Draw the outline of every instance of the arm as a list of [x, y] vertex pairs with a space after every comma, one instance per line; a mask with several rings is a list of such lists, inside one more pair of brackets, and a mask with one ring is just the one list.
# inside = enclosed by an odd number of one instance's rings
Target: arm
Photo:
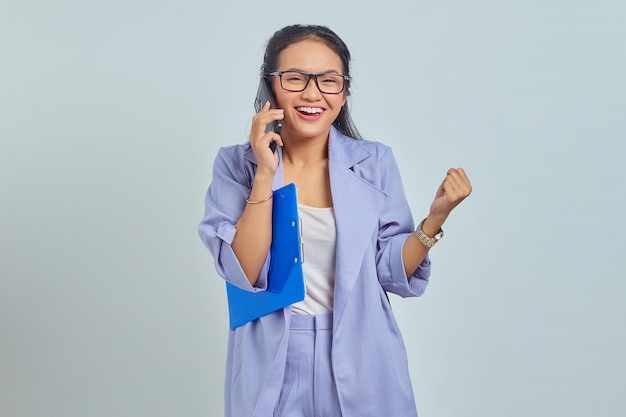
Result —
[[245, 290], [254, 291], [265, 289], [266, 275], [270, 259], [266, 259], [258, 275], [258, 279], [253, 285], [247, 277], [238, 258], [233, 250], [232, 244], [237, 233], [236, 224], [246, 208], [246, 198], [250, 194], [252, 178], [254, 178], [254, 165], [245, 159], [247, 149], [242, 145], [239, 145], [220, 149], [214, 162], [212, 180], [205, 198], [205, 215], [198, 227], [200, 238], [213, 256], [217, 273], [232, 284]]
[[[440, 230], [452, 210], [471, 193], [471, 185], [463, 169], [461, 168], [453, 169], [451, 168], [437, 191], [434, 201], [431, 205], [429, 215], [421, 225], [423, 231], [427, 236], [432, 237]], [[403, 250], [403, 261], [407, 278], [411, 276], [416, 270], [427, 254], [429, 249], [417, 239], [416, 234], [412, 234], [406, 239]]]
[[267, 200], [268, 196], [272, 196], [272, 182], [273, 176], [262, 175], [257, 172], [248, 201], [254, 202], [247, 203], [241, 216], [235, 225], [236, 233], [232, 242], [232, 248], [235, 255], [240, 262], [242, 268], [250, 284], [255, 286], [262, 268], [265, 262], [270, 248], [272, 236], [272, 200]]
[[[221, 149], [214, 163], [212, 184], [207, 191], [205, 217], [198, 227], [199, 234], [215, 259], [216, 268], [219, 274], [233, 284], [243, 289], [254, 291], [266, 288], [266, 278], [269, 261], [268, 253], [271, 242], [271, 224], [272, 202], [266, 198], [272, 195], [272, 181], [278, 166], [278, 156], [271, 151], [268, 146], [271, 140], [282, 146], [282, 141], [279, 135], [271, 131], [265, 134], [265, 127], [270, 121], [282, 119], [282, 110], [271, 110], [267, 105], [253, 118], [250, 142], [257, 163], [256, 170], [251, 162], [246, 162], [244, 146], [235, 146]], [[247, 202], [264, 201], [256, 204]]]
[[[414, 234], [415, 229], [409, 207], [405, 195], [399, 170], [392, 153], [389, 149], [379, 160], [381, 171], [380, 187], [387, 194], [385, 205], [379, 221], [377, 264], [379, 280], [384, 289], [402, 296], [419, 296], [424, 292], [430, 273], [430, 261], [428, 255], [428, 248], [421, 243]], [[422, 225], [422, 230], [429, 236], [434, 236], [441, 227], [452, 209], [470, 193], [471, 189], [463, 170], [448, 170], [448, 174], [436, 193], [435, 199], [431, 205], [429, 215]]]
[[255, 285], [269, 252], [272, 236], [272, 182], [278, 167], [279, 160], [278, 155], [270, 150], [269, 145], [273, 139], [277, 145], [282, 146], [282, 138], [273, 131], [266, 132], [266, 128], [269, 123], [283, 118], [283, 109], [270, 109], [268, 101], [262, 109], [253, 117], [250, 138], [250, 143], [257, 161], [257, 168], [250, 194], [246, 199], [246, 205], [243, 213], [236, 223], [236, 234], [232, 243], [232, 247], [250, 284]]
[[[415, 228], [412, 216], [405, 194], [400, 173], [391, 149], [387, 148], [378, 161], [379, 169], [379, 186], [386, 196], [384, 205], [379, 219], [376, 257], [378, 278], [381, 285], [386, 291], [394, 293], [403, 297], [421, 296], [426, 288], [430, 274], [430, 262], [427, 252], [418, 246], [412, 248], [409, 242], [414, 238], [419, 245], [423, 246], [415, 236], [412, 237]], [[406, 251], [416, 249], [417, 253], [408, 254], [408, 262], [405, 261]]]

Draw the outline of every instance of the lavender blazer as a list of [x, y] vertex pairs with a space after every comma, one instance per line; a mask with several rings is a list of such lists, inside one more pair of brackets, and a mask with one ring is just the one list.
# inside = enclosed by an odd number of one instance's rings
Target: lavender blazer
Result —
[[[333, 321], [332, 364], [343, 417], [413, 417], [417, 415], [404, 344], [385, 292], [395, 293], [403, 297], [418, 296], [424, 292], [430, 273], [430, 260], [426, 258], [415, 273], [407, 280], [403, 267], [402, 250], [405, 239], [414, 231], [414, 223], [404, 192], [398, 168], [390, 148], [380, 143], [348, 138], [332, 127], [329, 140], [329, 168], [331, 189], [337, 228], [337, 247]], [[287, 307], [230, 331], [227, 354], [225, 393], [225, 417], [271, 417], [279, 396], [284, 374], [291, 309]], [[235, 145], [220, 149], [213, 166], [213, 179], [206, 196], [206, 213], [198, 228], [200, 237], [213, 255], [217, 272], [230, 283], [249, 291], [262, 291], [266, 288], [269, 256], [254, 287], [250, 285], [230, 245], [236, 233], [234, 225], [243, 212], [257, 165], [252, 150], [247, 145]], [[282, 186], [282, 163], [272, 183], [274, 190]]]

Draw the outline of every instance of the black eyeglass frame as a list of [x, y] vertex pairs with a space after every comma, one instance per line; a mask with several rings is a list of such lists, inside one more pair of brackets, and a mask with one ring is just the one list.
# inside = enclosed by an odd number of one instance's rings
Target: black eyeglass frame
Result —
[[[272, 72], [264, 74], [264, 76], [278, 76], [281, 88], [286, 91], [293, 92], [300, 92], [305, 91], [313, 77], [315, 84], [319, 91], [323, 94], [339, 94], [345, 91], [346, 87], [346, 83], [349, 83], [351, 79], [349, 76], [341, 74], [335, 73], [320, 73], [316, 74], [308, 73], [301, 71], [291, 70], [286, 71], [280, 71]], [[338, 76], [343, 78], [344, 82], [340, 91], [331, 93], [322, 91], [319, 85], [318, 80], [318, 76], [326, 76], [329, 75]], [[296, 73], [307, 76], [308, 78], [304, 86], [301, 90], [294, 90], [288, 89], [283, 86], [282, 79], [282, 75], [285, 73]]]

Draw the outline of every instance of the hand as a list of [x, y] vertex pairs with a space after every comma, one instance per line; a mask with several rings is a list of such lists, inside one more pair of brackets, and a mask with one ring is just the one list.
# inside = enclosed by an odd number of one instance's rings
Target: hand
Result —
[[453, 209], [471, 193], [472, 189], [469, 179], [462, 168], [449, 169], [445, 178], [436, 193], [435, 200], [431, 203], [429, 218], [440, 220], [441, 225]]
[[251, 131], [249, 140], [257, 161], [257, 170], [268, 170], [272, 175], [276, 172], [278, 164], [278, 156], [268, 147], [273, 139], [278, 146], [283, 146], [282, 137], [273, 131], [265, 132], [267, 125], [274, 121], [282, 120], [284, 116], [284, 109], [270, 109], [270, 105], [268, 101], [261, 110], [253, 117]]

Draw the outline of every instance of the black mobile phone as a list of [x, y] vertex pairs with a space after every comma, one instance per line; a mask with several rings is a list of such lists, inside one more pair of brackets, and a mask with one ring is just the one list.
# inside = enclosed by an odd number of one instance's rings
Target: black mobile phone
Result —
[[[269, 84], [269, 80], [265, 78], [261, 77], [258, 88], [254, 104], [257, 114], [269, 100], [270, 103], [270, 108], [278, 108]], [[281, 121], [274, 121], [267, 125], [266, 132], [273, 131], [278, 134], [280, 134], [282, 126]], [[270, 148], [274, 153], [276, 150], [276, 144], [274, 140], [270, 144]]]

